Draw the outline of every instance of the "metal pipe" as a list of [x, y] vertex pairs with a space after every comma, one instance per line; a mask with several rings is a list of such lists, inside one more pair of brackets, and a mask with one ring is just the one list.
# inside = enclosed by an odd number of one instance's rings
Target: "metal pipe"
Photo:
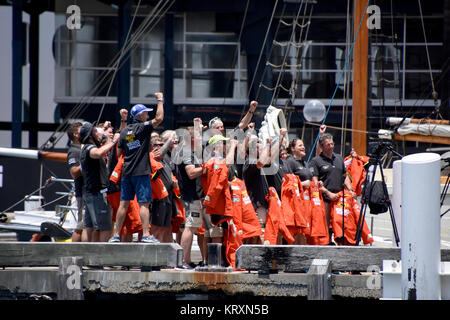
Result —
[[402, 272], [402, 300], [439, 300], [441, 296], [440, 265], [440, 155], [435, 153], [419, 153], [403, 157], [401, 161], [402, 209], [402, 227], [401, 250]]

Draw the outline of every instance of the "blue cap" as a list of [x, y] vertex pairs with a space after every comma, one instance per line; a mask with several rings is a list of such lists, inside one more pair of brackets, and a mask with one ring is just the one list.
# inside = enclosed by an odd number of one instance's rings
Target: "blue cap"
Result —
[[140, 113], [144, 111], [153, 111], [153, 109], [152, 108], [148, 108], [142, 104], [137, 104], [132, 107], [131, 112], [132, 116], [135, 117]]

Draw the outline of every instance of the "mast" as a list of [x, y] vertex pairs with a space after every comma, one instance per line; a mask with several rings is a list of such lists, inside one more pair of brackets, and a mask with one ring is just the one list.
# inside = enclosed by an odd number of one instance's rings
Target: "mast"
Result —
[[[352, 146], [358, 154], [365, 155], [366, 151], [367, 141], [366, 134], [359, 131], [367, 131], [367, 97], [368, 53], [368, 39], [367, 16], [366, 14], [363, 20], [358, 35], [355, 41], [353, 52], [353, 73], [352, 96], [352, 129], [358, 130], [358, 132], [352, 131]], [[367, 1], [365, 0], [354, 0], [354, 9], [353, 20], [355, 33], [363, 16]]]

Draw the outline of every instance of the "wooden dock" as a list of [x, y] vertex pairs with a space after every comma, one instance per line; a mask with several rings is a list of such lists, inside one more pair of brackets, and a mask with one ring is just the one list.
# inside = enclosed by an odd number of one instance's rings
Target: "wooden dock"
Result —
[[[330, 299], [334, 297], [379, 299], [382, 295], [380, 268], [383, 260], [399, 260], [401, 249], [395, 248], [318, 246], [302, 246], [288, 245], [272, 246], [242, 245], [237, 252], [237, 266], [244, 271], [234, 271], [230, 268], [200, 268], [196, 270], [181, 270], [182, 249], [178, 244], [108, 243], [56, 243], [6, 242], [0, 244], [0, 284], [0, 290], [16, 293], [39, 294], [56, 294], [58, 299], [83, 299], [85, 293], [138, 294], [156, 293], [169, 295], [218, 292], [225, 296], [246, 295], [256, 297], [295, 297], [311, 299]], [[450, 250], [442, 249], [442, 261], [450, 261]]]

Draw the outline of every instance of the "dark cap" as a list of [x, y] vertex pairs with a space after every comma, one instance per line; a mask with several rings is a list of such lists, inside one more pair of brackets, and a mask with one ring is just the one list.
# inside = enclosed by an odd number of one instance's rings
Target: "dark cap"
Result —
[[80, 142], [84, 144], [87, 142], [92, 133], [94, 126], [89, 122], [85, 122], [81, 128], [80, 131], [79, 135], [80, 137]]

